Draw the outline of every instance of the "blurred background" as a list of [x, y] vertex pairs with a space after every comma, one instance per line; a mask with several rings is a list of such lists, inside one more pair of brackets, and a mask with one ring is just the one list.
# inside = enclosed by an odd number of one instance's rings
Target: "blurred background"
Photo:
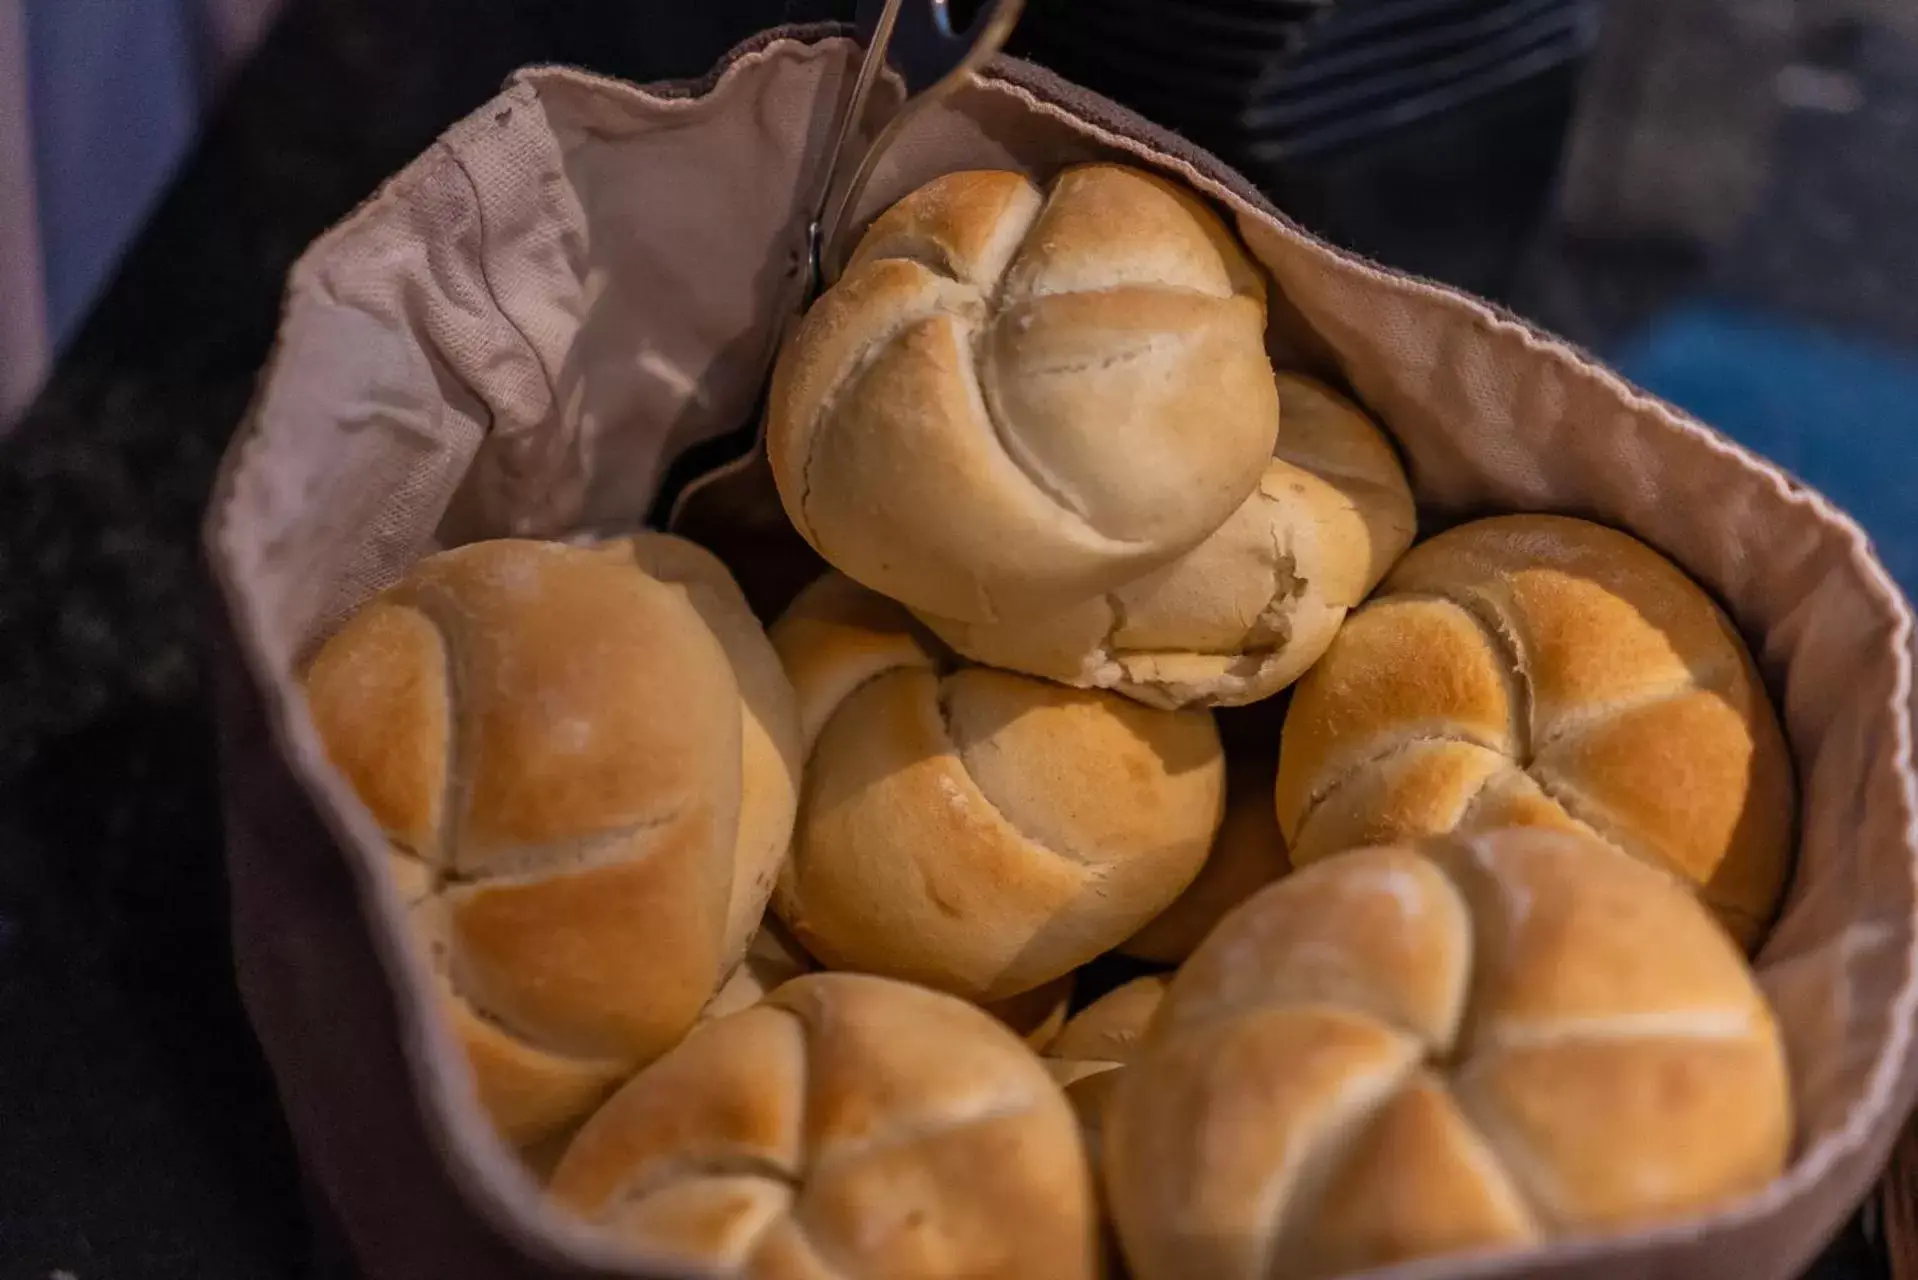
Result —
[[[0, 1277], [295, 1277], [351, 1274], [304, 1195], [264, 1071], [231, 989], [211, 728], [199, 663], [198, 520], [219, 458], [271, 343], [283, 275], [302, 248], [527, 62], [567, 62], [638, 80], [696, 75], [755, 29], [850, 15], [852, 4], [811, 0], [0, 0]], [[1775, 458], [1859, 516], [1908, 591], [1918, 579], [1918, 5], [1908, 0], [1032, 0], [1014, 48], [1212, 147], [1320, 235], [1386, 263], [1469, 288], [1570, 337], [1646, 386]], [[1879, 1214], [1868, 1208], [1819, 1263], [1821, 1278], [1891, 1275]]]

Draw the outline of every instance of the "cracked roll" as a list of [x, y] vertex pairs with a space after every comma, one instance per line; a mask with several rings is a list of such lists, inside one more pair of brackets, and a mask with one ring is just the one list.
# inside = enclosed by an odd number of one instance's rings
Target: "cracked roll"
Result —
[[621, 1088], [583, 1127], [555, 1170], [548, 1192], [559, 1207], [612, 1234], [662, 1273], [701, 1272], [750, 1280], [953, 1277], [1088, 1280], [1095, 1274], [1095, 1216], [1090, 1175], [1071, 1110], [1031, 1050], [987, 1014], [954, 998], [891, 980], [856, 974], [817, 974], [790, 981], [761, 1004], [698, 1028], [684, 1042]]
[[1414, 548], [1342, 628], [1327, 653], [1295, 689], [1283, 730], [1275, 796], [1277, 814], [1297, 866], [1345, 848], [1446, 832], [1538, 825], [1591, 835], [1692, 884], [1742, 944], [1754, 946], [1775, 911], [1788, 875], [1795, 803], [1791, 767], [1781, 730], [1744, 643], [1707, 595], [1671, 562], [1626, 534], [1584, 521], [1554, 516], [1505, 516], [1461, 525]]
[[1736, 946], [1678, 881], [1587, 837], [1532, 828], [1338, 854], [1267, 889], [1230, 915], [1181, 969], [1103, 1114], [1104, 1191], [1136, 1280], [1202, 1275], [1223, 1280], [1312, 1280], [1447, 1252], [1530, 1246], [1554, 1238], [1631, 1229], [1710, 1211], [1757, 1190], [1782, 1171], [1793, 1133], [1787, 1067], [1775, 1022]]
[[1227, 519], [1258, 483], [1279, 431], [1279, 401], [1264, 343], [1264, 280], [1219, 217], [1188, 191], [1142, 171], [1098, 163], [1064, 170], [1044, 191], [1016, 172], [951, 173], [910, 194], [872, 223], [840, 280], [815, 303], [778, 361], [769, 406], [766, 444], [781, 499], [795, 527], [829, 563], [864, 585], [937, 616], [976, 623], [1053, 610], [1063, 601], [1085, 600], [1187, 552]]
[[1031, 619], [973, 624], [922, 614], [923, 620], [953, 648], [977, 661], [1088, 688], [1107, 688], [1155, 706], [1242, 705], [1266, 698], [1291, 684], [1322, 655], [1343, 621], [1410, 545], [1416, 523], [1413, 500], [1401, 465], [1385, 433], [1351, 402], [1310, 378], [1284, 373], [1277, 378], [1283, 421], [1277, 445], [1255, 489], [1223, 525], [1182, 558], [1093, 598]]
[[979, 1002], [1001, 1001], [1057, 979], [1123, 941], [1183, 892], [1202, 864], [1222, 812], [1223, 756], [1211, 713], [1157, 711], [1107, 693], [1075, 690], [1015, 674], [954, 663], [900, 606], [834, 573], [809, 586], [771, 631], [798, 698], [807, 767], [793, 849], [774, 896], [774, 908], [804, 946], [828, 968], [859, 970], [914, 981]]
[[480, 1103], [509, 1142], [531, 1145], [591, 1110], [615, 1083], [683, 1035], [754, 931], [789, 839], [797, 791], [797, 723], [791, 692], [769, 644], [719, 563], [686, 543], [653, 534], [587, 549], [513, 539], [476, 544], [423, 559], [403, 582], [372, 600], [320, 649], [305, 682], [319, 739], [389, 838], [393, 877], [429, 957], [442, 1004], [471, 1066]]

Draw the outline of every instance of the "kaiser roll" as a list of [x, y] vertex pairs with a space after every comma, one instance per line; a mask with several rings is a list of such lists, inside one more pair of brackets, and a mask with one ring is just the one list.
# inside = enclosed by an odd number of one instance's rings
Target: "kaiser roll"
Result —
[[1115, 988], [1068, 1019], [1062, 1030], [1044, 1049], [1044, 1061], [1078, 1115], [1090, 1146], [1097, 1152], [1103, 1110], [1122, 1069], [1130, 1062], [1168, 988], [1168, 977], [1148, 974]]
[[1400, 561], [1371, 600], [1349, 618], [1325, 656], [1297, 686], [1284, 724], [1275, 809], [1299, 866], [1344, 848], [1449, 831], [1530, 825], [1587, 833], [1692, 882], [1740, 942], [1755, 943], [1775, 910], [1788, 872], [1794, 803], [1791, 769], [1780, 729], [1742, 640], [1705, 594], [1669, 561], [1627, 535], [1585, 521], [1553, 516], [1506, 516], [1465, 524], [1423, 543]]
[[1221, 816], [1224, 762], [1211, 713], [1157, 711], [1110, 694], [1076, 690], [982, 667], [954, 666], [902, 608], [835, 573], [809, 586], [773, 628], [773, 641], [793, 680], [808, 755], [793, 851], [775, 892], [774, 907], [802, 944], [828, 968], [852, 969], [915, 981], [980, 1002], [1004, 1000], [1059, 977], [1124, 940], [1179, 895], [1198, 871]]
[[754, 1007], [697, 1028], [683, 1043], [630, 1081], [583, 1127], [553, 1175], [549, 1192], [557, 1204], [650, 1255], [720, 1275], [775, 1280], [852, 1277], [1088, 1280], [1095, 1268], [1095, 1221], [1089, 1172], [1071, 1110], [1033, 1053], [984, 1012], [951, 997], [890, 980], [855, 974], [817, 974], [793, 980]]
[[1137, 1280], [1199, 1275], [1225, 1280], [1307, 1280], [1449, 1251], [1528, 1245], [1553, 1236], [1621, 1229], [1705, 1211], [1759, 1188], [1782, 1169], [1793, 1130], [1785, 1060], [1774, 1021], [1736, 947], [1680, 882], [1583, 835], [1516, 829], [1424, 845], [1355, 850], [1294, 873], [1230, 914], [1180, 971], [1104, 1112], [1105, 1192]]
[[1079, 687], [1108, 688], [1155, 706], [1240, 705], [1266, 698], [1292, 683], [1324, 652], [1344, 619], [1410, 545], [1416, 521], [1411, 493], [1391, 443], [1358, 408], [1319, 382], [1284, 373], [1277, 378], [1284, 429], [1256, 488], [1222, 526], [1180, 559], [1089, 600], [1031, 619], [972, 624], [923, 615], [923, 620], [954, 649], [979, 662], [1034, 674]]
[[[612, 553], [629, 552], [640, 569], [658, 581], [679, 586], [726, 651], [740, 692], [742, 771], [739, 824], [722, 957], [722, 973], [735, 972], [761, 928], [767, 904], [789, 849], [797, 808], [802, 759], [795, 697], [777, 654], [731, 574], [716, 556], [684, 538], [644, 533], [606, 545]], [[778, 969], [775, 961], [761, 964], [768, 973]], [[777, 952], [779, 943], [768, 939], [769, 952]]]
[[1117, 948], [1122, 954], [1146, 961], [1174, 965], [1181, 963], [1229, 910], [1290, 869], [1285, 844], [1276, 821], [1271, 800], [1272, 756], [1255, 753], [1234, 757], [1229, 755], [1225, 815], [1203, 866], [1188, 888], [1170, 905]]
[[393, 877], [427, 948], [445, 1008], [473, 1068], [480, 1101], [509, 1141], [530, 1144], [591, 1109], [617, 1080], [677, 1041], [712, 993], [730, 952], [744, 949], [789, 836], [796, 789], [797, 728], [789, 685], [718, 563], [695, 549], [655, 535], [588, 549], [517, 540], [481, 543], [425, 558], [404, 582], [375, 598], [321, 648], [305, 679], [320, 740], [391, 839]]
[[1264, 345], [1264, 281], [1222, 222], [1190, 192], [1137, 170], [1103, 164], [1067, 169], [1042, 191], [1016, 172], [947, 174], [910, 194], [872, 224], [840, 280], [815, 303], [779, 359], [769, 400], [767, 447], [779, 494], [795, 526], [826, 560], [862, 584], [938, 616], [976, 623], [1056, 608], [1061, 601], [1084, 600], [1190, 550], [1227, 519], [1257, 484], [1279, 429], [1279, 403]]

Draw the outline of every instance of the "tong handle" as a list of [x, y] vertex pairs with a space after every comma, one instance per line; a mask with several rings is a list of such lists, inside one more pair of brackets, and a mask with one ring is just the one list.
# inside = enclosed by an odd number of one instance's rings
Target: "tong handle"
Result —
[[[861, 0], [856, 17], [866, 47], [851, 107], [841, 121], [841, 147], [836, 145], [816, 235], [815, 282], [830, 285], [844, 265], [849, 217], [881, 157], [913, 114], [947, 95], [1000, 51], [1018, 20], [1025, 0], [984, 0], [967, 29], [954, 30], [952, 0]], [[871, 88], [881, 67], [892, 66], [904, 80], [907, 99], [865, 150], [842, 190], [834, 179], [846, 155], [843, 145], [862, 124]]]
[[[955, 0], [911, 0], [898, 13], [887, 44], [887, 62], [902, 77], [909, 97], [927, 92], [962, 69], [972, 69], [996, 52], [1017, 20], [1022, 5], [982, 0], [967, 27], [956, 27]], [[855, 21], [862, 41], [870, 45], [873, 35], [886, 18], [887, 0], [860, 0]], [[983, 55], [973, 56], [983, 46]]]

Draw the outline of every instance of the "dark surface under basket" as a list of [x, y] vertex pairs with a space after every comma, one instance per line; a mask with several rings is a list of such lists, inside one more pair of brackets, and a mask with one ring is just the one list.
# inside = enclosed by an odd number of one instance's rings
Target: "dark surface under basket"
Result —
[[[230, 982], [210, 720], [201, 697], [195, 534], [213, 467], [246, 401], [273, 332], [282, 275], [302, 246], [525, 62], [561, 59], [640, 79], [697, 74], [750, 29], [847, 10], [835, 3], [520, 0], [463, 6], [456, 22], [433, 0], [293, 0], [289, 17], [247, 73], [26, 420], [0, 444], [0, 1278], [272, 1278], [336, 1273], [329, 1240], [309, 1230], [291, 1152]], [[1775, 168], [1788, 178], [1756, 214], [1734, 258], [1701, 262], [1640, 242], [1545, 255], [1523, 283], [1539, 318], [1600, 347], [1676, 291], [1697, 287], [1886, 342], [1917, 342], [1918, 267], [1905, 241], [1918, 216], [1918, 116], [1889, 112], [1906, 78], [1853, 114], [1788, 120]], [[1322, 172], [1321, 223], [1388, 261], [1497, 292], [1518, 293], [1514, 230], [1532, 224], [1556, 159], [1556, 125], [1495, 126], [1534, 120], [1544, 101], [1569, 111], [1569, 84], [1542, 78], [1530, 90], [1376, 138]], [[1470, 169], [1488, 207], [1532, 206], [1509, 220], [1440, 217], [1391, 193], [1425, 190], [1417, 160], [1433, 181]], [[1820, 1263], [1826, 1280], [1882, 1275], [1882, 1255], [1855, 1225]], [[1918, 73], [1918, 49], [1872, 39], [1867, 79]], [[1500, 159], [1472, 149], [1487, 132], [1526, 141]], [[1269, 5], [1218, 2], [1211, 11], [1258, 17]]]

